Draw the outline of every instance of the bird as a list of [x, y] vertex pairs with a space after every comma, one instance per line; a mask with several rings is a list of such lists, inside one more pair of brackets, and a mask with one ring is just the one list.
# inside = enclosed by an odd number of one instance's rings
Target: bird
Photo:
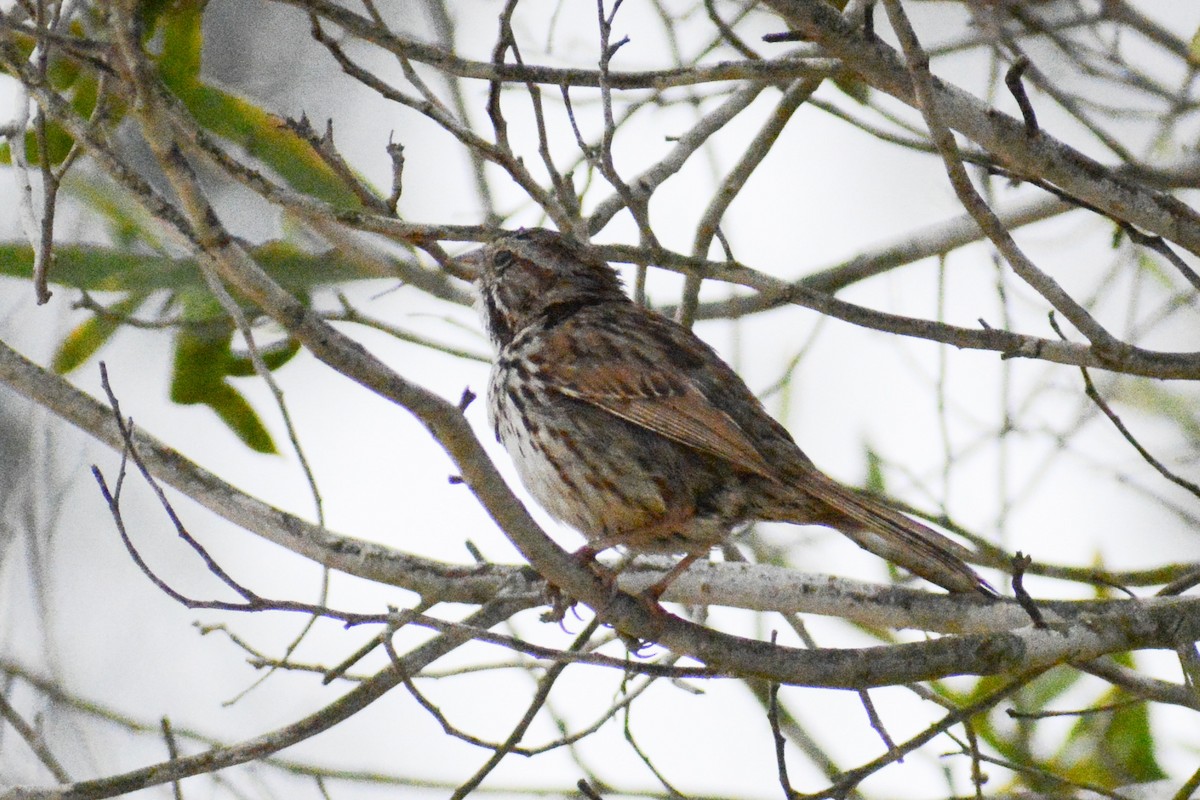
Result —
[[503, 233], [458, 260], [476, 274], [477, 308], [495, 351], [487, 392], [488, 421], [527, 489], [551, 516], [580, 532], [588, 543], [577, 552], [584, 560], [617, 545], [633, 552], [683, 555], [675, 567], [648, 591], [656, 600], [672, 579], [756, 520], [831, 527], [859, 546], [951, 592], [996, 596], [993, 588], [965, 563], [971, 553], [963, 546], [876, 497], [844, 485], [820, 471], [729, 365], [691, 330], [627, 297], [617, 270], [588, 249], [549, 229], [527, 228]]

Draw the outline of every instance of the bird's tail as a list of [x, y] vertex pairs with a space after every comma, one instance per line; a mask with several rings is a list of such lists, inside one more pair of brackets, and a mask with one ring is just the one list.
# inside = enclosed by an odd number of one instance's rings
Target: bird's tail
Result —
[[835, 528], [866, 550], [952, 592], [973, 592], [996, 598], [997, 592], [965, 562], [971, 553], [956, 542], [887, 505], [883, 501], [848, 488], [814, 470], [798, 477], [799, 489], [828, 507], [831, 513], [822, 516], [820, 522]]

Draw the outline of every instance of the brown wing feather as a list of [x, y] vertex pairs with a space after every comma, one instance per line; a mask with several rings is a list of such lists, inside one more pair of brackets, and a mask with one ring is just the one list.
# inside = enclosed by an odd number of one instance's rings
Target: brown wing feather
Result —
[[638, 369], [634, 378], [633, 371], [618, 364], [590, 364], [588, 369], [577, 371], [569, 383], [555, 387], [561, 394], [588, 402], [632, 423], [677, 442], [726, 460], [743, 470], [771, 479], [777, 479], [775, 472], [729, 415], [717, 408], [692, 384], [676, 374]]

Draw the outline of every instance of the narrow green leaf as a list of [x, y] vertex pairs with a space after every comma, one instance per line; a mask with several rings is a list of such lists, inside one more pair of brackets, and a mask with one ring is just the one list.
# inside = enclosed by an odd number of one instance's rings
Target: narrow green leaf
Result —
[[157, 25], [162, 15], [172, 4], [175, 0], [141, 0], [137, 10], [143, 41], [148, 41], [154, 37], [157, 31]]
[[[1164, 423], [1176, 426], [1182, 435], [1180, 444], [1189, 441], [1193, 443], [1200, 442], [1200, 412], [1195, 399], [1195, 392], [1177, 388], [1164, 384], [1141, 380], [1122, 380], [1117, 382], [1110, 399], [1131, 407]], [[1167, 456], [1170, 452], [1159, 455]]]
[[162, 38], [162, 47], [158, 62], [159, 71], [165, 83], [175, 91], [193, 85], [199, 78], [202, 60], [203, 36], [203, 15], [208, 0], [174, 0], [170, 13], [163, 19]]
[[[47, 148], [50, 155], [50, 163], [55, 165], [61, 162], [71, 147], [73, 140], [62, 127], [52, 120], [48, 120], [46, 124], [46, 134]], [[33, 166], [41, 165], [41, 156], [36, 135], [32, 130], [27, 130], [22, 140], [25, 147], [25, 156], [27, 163]], [[0, 148], [0, 164], [7, 165], [12, 165], [12, 154], [10, 141], [6, 141]]]
[[248, 101], [205, 84], [196, 83], [176, 88], [176, 92], [200, 125], [214, 133], [240, 146], [249, 156], [261, 160], [297, 191], [322, 200], [340, 209], [351, 210], [362, 209], [357, 197], [313, 150], [308, 143], [284, 125], [280, 119]]
[[170, 400], [180, 404], [206, 403], [209, 397], [225, 382], [232, 338], [232, 326], [227, 324], [222, 335], [215, 336], [184, 327], [176, 334], [174, 360], [170, 389]]
[[1176, 272], [1166, 270], [1157, 256], [1140, 248], [1135, 255], [1140, 268], [1156, 280], [1160, 287], [1170, 291], [1175, 284]]
[[262, 161], [296, 190], [325, 201], [340, 209], [356, 210], [362, 208], [358, 198], [313, 150], [306, 141], [282, 124], [280, 120], [253, 103], [205, 83], [201, 77], [203, 39], [203, 16], [208, 0], [173, 0], [169, 14], [156, 17], [162, 24], [162, 47], [157, 59], [158, 71], [165, 84], [182, 102], [200, 126], [244, 149], [247, 154]]
[[[287, 338], [265, 347], [260, 347], [259, 351], [268, 370], [273, 371], [283, 366], [295, 356], [301, 349], [299, 341], [291, 338]], [[246, 377], [256, 374], [252, 360], [248, 355], [240, 355], [234, 352], [227, 373], [231, 377]]]
[[[974, 723], [977, 736], [1006, 759], [1019, 763], [1032, 762], [1031, 739], [1038, 724], [1035, 720], [1025, 719], [1007, 720], [1007, 709], [1011, 708], [1026, 713], [1034, 713], [1047, 710], [1051, 702], [1077, 684], [1082, 676], [1078, 670], [1059, 667], [1050, 670], [1020, 690], [1009, 700], [998, 705], [994, 712], [977, 716]], [[934, 682], [934, 689], [958, 705], [968, 705], [999, 689], [1009, 681], [1008, 676], [986, 676], [979, 679], [969, 692], [953, 692], [941, 682]]]
[[60, 344], [51, 365], [52, 369], [59, 374], [65, 374], [79, 367], [100, 349], [122, 325], [121, 318], [131, 315], [143, 304], [148, 296], [146, 292], [137, 292], [127, 296], [109, 306], [110, 314], [94, 314], [70, 332]]
[[[220, 418], [246, 445], [259, 452], [276, 453], [277, 449], [259, 416], [241, 394], [228, 383], [229, 372], [237, 360], [231, 350], [234, 326], [226, 320], [208, 325], [183, 327], [176, 335], [174, 360], [170, 388], [170, 400], [182, 405], [201, 404], [209, 406]], [[198, 292], [189, 292], [183, 298], [185, 319], [211, 319], [216, 302]]]
[[112, 190], [111, 183], [95, 174], [74, 170], [65, 186], [72, 196], [80, 200], [99, 218], [106, 222], [109, 235], [120, 252], [136, 252], [135, 243], [147, 245], [152, 251], [160, 252], [164, 249], [161, 237], [162, 224], [149, 215], [141, 204], [133, 200], [129, 193]]
[[242, 395], [230, 385], [224, 383], [214, 388], [204, 403], [214, 410], [225, 424], [249, 447], [257, 452], [268, 454], [277, 454], [278, 450], [272, 438], [259, 417]]
[[[54, 57], [49, 64], [49, 79], [53, 88], [68, 97], [71, 107], [84, 118], [91, 116], [97, 100], [98, 84], [93, 74], [82, 70], [78, 62], [67, 58]], [[75, 141], [59, 123], [52, 119], [47, 119], [45, 126], [49, 163], [56, 165], [61, 163]], [[35, 134], [32, 128], [25, 132], [24, 140], [26, 160], [33, 165], [40, 165], [42, 157]], [[12, 153], [10, 142], [7, 138], [0, 148], [0, 164], [11, 164]], [[114, 116], [114, 122], [120, 117]]]
[[[55, 247], [55, 264], [49, 278], [53, 284], [94, 291], [150, 291], [158, 289], [207, 291], [194, 259], [169, 257], [152, 253], [142, 253], [130, 248], [60, 244]], [[378, 277], [362, 274], [359, 265], [332, 250], [321, 253], [304, 252], [294, 248], [255, 248], [256, 261], [276, 280], [291, 291], [298, 292], [359, 279]], [[29, 280], [32, 275], [33, 251], [26, 241], [0, 241], [0, 276], [10, 276]], [[141, 223], [134, 217], [127, 217], [125, 231], [142, 238]]]
[[865, 457], [867, 469], [864, 487], [868, 491], [879, 494], [886, 494], [886, 488], [884, 475], [882, 467], [882, 460], [877, 452], [868, 444], [865, 448]]
[[[1055, 760], [1057, 773], [1072, 780], [1111, 788], [1167, 778], [1155, 757], [1155, 749], [1146, 702], [1139, 702], [1114, 709], [1085, 714], [1078, 717]], [[1115, 688], [1110, 688], [1092, 704], [1098, 708], [1129, 700], [1131, 696]]]

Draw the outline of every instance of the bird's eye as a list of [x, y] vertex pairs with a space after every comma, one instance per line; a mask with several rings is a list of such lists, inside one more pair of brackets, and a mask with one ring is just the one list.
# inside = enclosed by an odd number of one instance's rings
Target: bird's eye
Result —
[[514, 261], [514, 253], [509, 250], [499, 250], [493, 257], [493, 265], [495, 269], [502, 270], [508, 267]]

